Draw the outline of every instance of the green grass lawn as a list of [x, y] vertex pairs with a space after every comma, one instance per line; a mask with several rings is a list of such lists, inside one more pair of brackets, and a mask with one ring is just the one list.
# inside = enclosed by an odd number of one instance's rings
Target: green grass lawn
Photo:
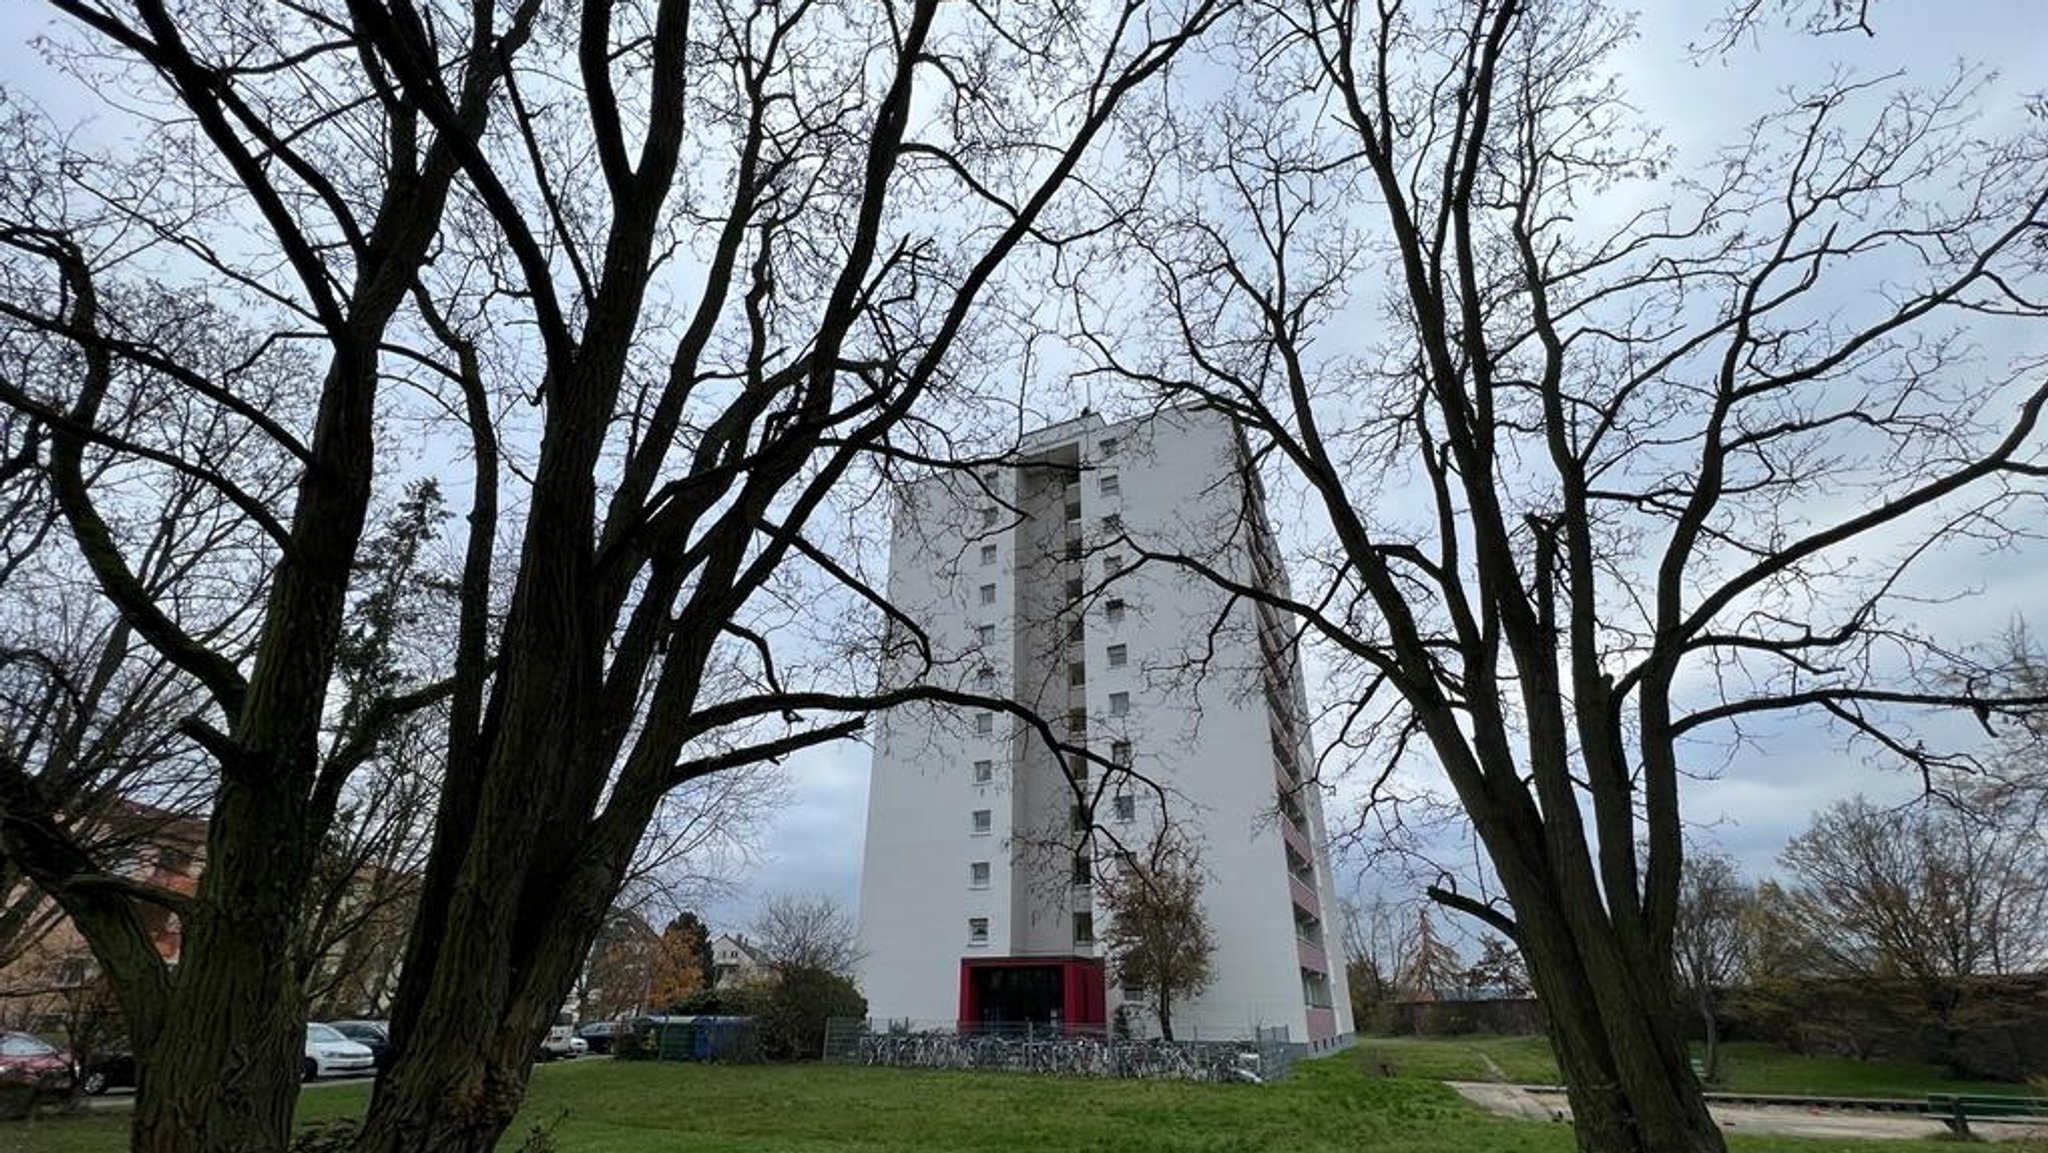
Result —
[[[1803, 1056], [1758, 1043], [1737, 1042], [1723, 1045], [1721, 1079], [1710, 1088], [1729, 1092], [1824, 1096], [1912, 1098], [1934, 1093], [2028, 1094], [2031, 1088], [2015, 1083], [1952, 1080], [1938, 1067], [1911, 1063]], [[1547, 1044], [1541, 1037], [1472, 1036], [1365, 1038], [1359, 1043], [1361, 1052], [1386, 1058], [1400, 1076], [1477, 1081], [1503, 1080], [1526, 1084], [1558, 1084], [1560, 1077]]]
[[[1361, 1050], [1302, 1065], [1284, 1084], [1259, 1086], [1089, 1080], [832, 1066], [728, 1067], [588, 1061], [540, 1067], [526, 1110], [504, 1146], [511, 1153], [528, 1126], [561, 1117], [555, 1136], [563, 1153], [885, 1153], [1046, 1153], [1071, 1150], [1105, 1153], [1220, 1153], [1243, 1150], [1281, 1153], [1412, 1153], [1452, 1149], [1474, 1153], [1568, 1153], [1573, 1143], [1566, 1125], [1498, 1119], [1479, 1111], [1412, 1066], [1390, 1081], [1370, 1077]], [[114, 1153], [125, 1146], [126, 1111], [94, 1111], [90, 1115], [0, 1126], [0, 1150], [9, 1153]], [[1954, 1146], [1933, 1142], [1835, 1142], [1729, 1134], [1736, 1153], [1943, 1153]], [[307, 1122], [359, 1113], [368, 1099], [367, 1087], [313, 1088], [302, 1097], [301, 1118]], [[1498, 1051], [1529, 1061], [1525, 1044]]]
[[1848, 1058], [1807, 1057], [1757, 1043], [1734, 1043], [1724, 1046], [1719, 1083], [1711, 1087], [1732, 1092], [1777, 1093], [1820, 1096], [1885, 1097], [1912, 1098], [1934, 1093], [2025, 1095], [2034, 1092], [2029, 1086], [2007, 1082], [1953, 1080], [1939, 1067], [1906, 1062], [1860, 1061]]

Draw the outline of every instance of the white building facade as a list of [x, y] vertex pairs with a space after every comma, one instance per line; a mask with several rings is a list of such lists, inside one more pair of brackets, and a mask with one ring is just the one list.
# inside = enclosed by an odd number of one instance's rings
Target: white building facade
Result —
[[1201, 902], [1214, 942], [1209, 986], [1171, 1012], [1177, 1038], [1276, 1036], [1320, 1050], [1347, 1043], [1353, 1027], [1300, 669], [1284, 619], [1183, 566], [1142, 554], [1182, 554], [1247, 587], [1285, 588], [1257, 479], [1230, 424], [1214, 414], [1178, 410], [1112, 425], [1091, 414], [1032, 434], [1015, 463], [979, 474], [938, 477], [915, 486], [896, 511], [889, 576], [890, 600], [920, 626], [940, 683], [1024, 703], [1052, 724], [1050, 734], [997, 708], [899, 710], [882, 719], [876, 735], [861, 892], [862, 989], [877, 1020], [1103, 1024], [1119, 1009], [1140, 1034], [1154, 1028], [1146, 989], [1120, 987], [1097, 936], [1108, 920], [1097, 881], [1164, 833], [1194, 849], [1203, 881]]

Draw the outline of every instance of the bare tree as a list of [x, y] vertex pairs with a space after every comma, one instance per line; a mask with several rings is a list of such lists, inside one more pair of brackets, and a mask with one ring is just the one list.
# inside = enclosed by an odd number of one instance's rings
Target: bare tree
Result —
[[1720, 1055], [1718, 1010], [1725, 991], [1745, 976], [1745, 964], [1753, 952], [1751, 934], [1755, 927], [1753, 892], [1742, 882], [1732, 857], [1694, 852], [1685, 860], [1673, 930], [1673, 955], [1679, 992], [1688, 999], [1699, 1016], [1704, 1035], [1703, 1078], [1710, 1083], [1718, 1077]]
[[1968, 73], [1931, 86], [1819, 78], [1704, 166], [1700, 180], [1665, 179], [1670, 161], [1610, 73], [1628, 23], [1584, 0], [1366, 5], [1332, 1], [1262, 5], [1243, 26], [1240, 56], [1260, 63], [1222, 97], [1186, 90], [1139, 144], [1149, 163], [1181, 172], [1184, 201], [1143, 210], [1114, 239], [1133, 272], [1115, 291], [1127, 303], [1143, 281], [1153, 308], [1113, 314], [1074, 285], [1095, 363], [1153, 398], [1220, 409], [1242, 427], [1247, 465], [1305, 495], [1326, 529], [1286, 594], [1194, 556], [1149, 554], [1295, 619], [1341, 668], [1331, 746], [1370, 754], [1375, 791], [1420, 761], [1442, 773], [1484, 846], [1505, 905], [1441, 885], [1430, 894], [1516, 943], [1545, 1005], [1581, 1148], [1611, 1152], [1721, 1150], [1669, 1010], [1682, 855], [1681, 780], [1704, 764], [1693, 739], [1726, 738], [1771, 713], [1815, 716], [1924, 771], [1954, 757], [1910, 728], [1917, 709], [1977, 708], [1989, 717], [2039, 705], [2039, 695], [1999, 690], [1998, 669], [1916, 624], [1915, 567], [1946, 543], [2008, 541], [2040, 493], [2039, 417], [2048, 394], [2037, 365], [1985, 369], [1956, 331], [2036, 321], [2048, 156], [2040, 138], [1976, 140], [1968, 124], [1980, 81]]
[[1457, 948], [1439, 934], [1432, 922], [1427, 907], [1416, 909], [1414, 931], [1405, 941], [1395, 979], [1395, 986], [1400, 996], [1410, 1000], [1436, 1000], [1462, 988], [1465, 964]]
[[1808, 829], [1789, 843], [1779, 859], [1790, 874], [1792, 906], [1837, 973], [1899, 975], [1934, 986], [1965, 978], [2036, 971], [2048, 958], [2048, 849], [2035, 825], [2004, 826], [1940, 801], [1886, 808], [1858, 796], [1817, 813]]
[[1203, 907], [1204, 874], [1197, 849], [1169, 823], [1150, 838], [1141, 853], [1119, 852], [1112, 867], [1095, 884], [1097, 898], [1109, 918], [1101, 940], [1115, 976], [1124, 986], [1143, 988], [1164, 1040], [1173, 1040], [1172, 1014], [1174, 1006], [1200, 994], [1213, 980], [1214, 935]]
[[[978, 699], [922, 683], [875, 693], [872, 660], [890, 610], [845, 544], [898, 475], [939, 467], [954, 453], [941, 419], [974, 408], [1012, 343], [1000, 316], [1036, 289], [1004, 275], [1013, 258], [1051, 263], [1122, 206], [1086, 193], [1087, 161], [1127, 103], [1230, 6], [1223, 0], [1164, 0], [1108, 10], [776, 3], [367, 3], [173, 5], [52, 0], [74, 30], [57, 38], [85, 85], [142, 120], [148, 156], [123, 164], [14, 119], [1, 236], [6, 324], [51, 346], [53, 371], [0, 397], [45, 437], [37, 459], [103, 597], [205, 697], [180, 727], [212, 765], [210, 848], [175, 973], [139, 951], [134, 893], [110, 890], [54, 812], [5, 793], [7, 851], [86, 931], [122, 998], [149, 1070], [134, 1115], [136, 1149], [280, 1150], [289, 1134], [304, 997], [294, 956], [313, 873], [347, 786], [394, 723], [429, 706], [447, 715], [433, 836], [392, 1012], [395, 1065], [377, 1087], [359, 1144], [364, 1151], [489, 1149], [518, 1110], [539, 1038], [554, 1018], [664, 796], [685, 782], [853, 735], [869, 710], [912, 699]], [[455, 458], [469, 505], [440, 668], [376, 696], [338, 733], [330, 709], [366, 525], [414, 429], [432, 437], [417, 463]], [[247, 645], [219, 645], [194, 630], [185, 601], [144, 588], [84, 467], [103, 458], [190, 479], [216, 495], [249, 538], [242, 586], [261, 591]], [[178, 396], [289, 459], [290, 492], [263, 492], [162, 422], [134, 432], [106, 427], [112, 389]], [[264, 331], [249, 346], [203, 361], [149, 326], [129, 287], [164, 269]], [[305, 396], [275, 407], [250, 392], [266, 368], [294, 357]]]
[[781, 894], [765, 900], [751, 927], [752, 943], [769, 965], [777, 969], [811, 969], [851, 978], [863, 957], [858, 945], [858, 928], [851, 916], [832, 898], [823, 894], [809, 895]]
[[1360, 1018], [1359, 1030], [1387, 1031], [1392, 1026], [1387, 1008], [1397, 995], [1395, 981], [1400, 965], [1402, 932], [1397, 908], [1382, 897], [1367, 902], [1348, 898], [1342, 906], [1346, 975], [1354, 1015]]

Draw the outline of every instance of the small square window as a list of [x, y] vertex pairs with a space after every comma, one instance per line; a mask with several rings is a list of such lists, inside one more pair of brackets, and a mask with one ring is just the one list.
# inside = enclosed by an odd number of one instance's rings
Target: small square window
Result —
[[1092, 862], [1090, 855], [1084, 852], [1075, 854], [1072, 861], [1072, 885], [1079, 887], [1091, 886], [1093, 877]]
[[1123, 556], [1118, 553], [1110, 553], [1105, 556], [1104, 563], [1104, 571], [1106, 576], [1114, 576], [1123, 570]]
[[1119, 438], [1113, 437], [1105, 437], [1099, 443], [1099, 454], [1105, 458], [1115, 456], [1119, 447]]
[[1111, 746], [1111, 759], [1113, 763], [1120, 767], [1128, 768], [1132, 763], [1133, 745], [1128, 741], [1114, 741]]
[[1069, 622], [1067, 635], [1069, 643], [1081, 643], [1085, 637], [1085, 626], [1082, 618], [1077, 616]]
[[1088, 727], [1086, 710], [1082, 709], [1073, 709], [1068, 713], [1067, 726], [1069, 735], [1075, 737], [1085, 736]]
[[1078, 579], [1070, 579], [1066, 585], [1066, 596], [1069, 601], [1076, 601], [1081, 598], [1083, 591], [1083, 582]]
[[985, 861], [978, 861], [970, 863], [970, 888], [984, 889], [990, 886], [991, 870], [990, 862]]
[[998, 551], [996, 544], [990, 543], [981, 546], [979, 554], [980, 564], [984, 566], [994, 565], [997, 561]]
[[1092, 912], [1075, 912], [1073, 916], [1073, 929], [1075, 944], [1080, 945], [1092, 945], [1094, 941], [1094, 930]]
[[1064, 761], [1068, 778], [1076, 782], [1084, 782], [1089, 778], [1090, 772], [1089, 762], [1085, 755], [1077, 752], [1068, 754]]
[[1100, 493], [1106, 497], [1112, 497], [1120, 494], [1120, 480], [1118, 474], [1105, 474], [1100, 479]]
[[1070, 686], [1077, 687], [1085, 685], [1086, 681], [1086, 668], [1084, 663], [1069, 663], [1068, 668], [1068, 678]]
[[1103, 517], [1101, 523], [1103, 532], [1108, 535], [1116, 535], [1122, 532], [1123, 527], [1120, 515], [1116, 514], [1110, 514]]
[[984, 646], [992, 645], [995, 640], [995, 626], [991, 624], [976, 625], [976, 635], [977, 643]]
[[994, 688], [996, 684], [996, 675], [993, 668], [984, 666], [977, 673], [977, 686], [984, 690], [989, 690]]
[[979, 591], [979, 603], [984, 606], [993, 605], [997, 602], [997, 586], [993, 583], [987, 583], [980, 586]]
[[1080, 805], [1073, 805], [1070, 810], [1070, 830], [1077, 832], [1084, 831], [1089, 828], [1089, 816], [1085, 807]]
[[1117, 821], [1127, 822], [1133, 820], [1135, 816], [1135, 797], [1128, 793], [1122, 793], [1113, 798], [1113, 813]]
[[984, 736], [992, 736], [994, 732], [994, 714], [985, 712], [977, 715], [975, 719], [975, 730], [977, 735]]
[[973, 762], [972, 772], [974, 784], [987, 784], [992, 782], [993, 776], [993, 761], [985, 759]]
[[1128, 660], [1128, 649], [1126, 644], [1114, 644], [1107, 647], [1107, 662], [1109, 668], [1121, 668], [1126, 667]]
[[981, 522], [984, 527], [992, 527], [997, 524], [999, 517], [999, 510], [994, 506], [986, 506], [981, 509]]
[[1125, 601], [1120, 598], [1111, 598], [1105, 602], [1105, 618], [1109, 624], [1120, 624], [1124, 620], [1126, 608]]
[[968, 918], [968, 939], [970, 944], [983, 945], [987, 944], [989, 939], [989, 918], [983, 917]]
[[1127, 716], [1130, 711], [1130, 698], [1128, 692], [1115, 692], [1108, 695], [1109, 711], [1112, 716]]
[[971, 817], [971, 829], [974, 834], [989, 834], [992, 830], [992, 811], [987, 809], [973, 810]]

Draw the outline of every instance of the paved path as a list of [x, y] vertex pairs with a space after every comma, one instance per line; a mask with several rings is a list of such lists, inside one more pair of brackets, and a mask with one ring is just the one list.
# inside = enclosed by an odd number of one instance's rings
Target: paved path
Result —
[[[1946, 1135], [1947, 1129], [1941, 1122], [1916, 1115], [1797, 1107], [1715, 1104], [1709, 1110], [1724, 1129], [1800, 1136], [1866, 1139], [1921, 1139]], [[1561, 1091], [1534, 1090], [1511, 1084], [1450, 1082], [1451, 1087], [1469, 1100], [1497, 1114], [1525, 1119], [1563, 1122], [1569, 1118], [1569, 1108]], [[1972, 1124], [1975, 1135], [1993, 1140], [2048, 1139], [2048, 1127], [1995, 1122]]]

